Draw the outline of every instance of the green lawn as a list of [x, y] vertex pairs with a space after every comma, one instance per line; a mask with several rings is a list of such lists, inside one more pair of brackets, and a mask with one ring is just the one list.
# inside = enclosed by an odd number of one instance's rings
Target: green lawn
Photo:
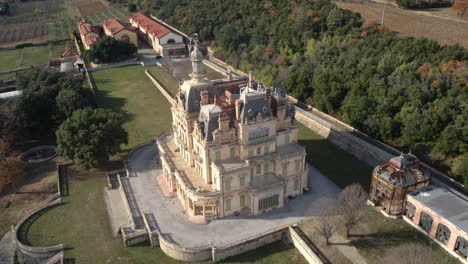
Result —
[[[368, 263], [377, 263], [380, 258], [384, 255], [389, 248], [408, 243], [421, 243], [431, 248], [433, 263], [455, 264], [460, 262], [435, 243], [430, 240], [423, 234], [413, 227], [401, 219], [391, 219], [386, 217], [371, 207], [367, 207], [365, 217], [361, 225], [351, 231], [352, 237], [351, 236], [352, 243], [358, 250], [361, 255], [367, 259]], [[343, 234], [344, 236], [344, 230], [341, 230]]]
[[341, 149], [326, 139], [315, 133], [300, 123], [299, 124], [299, 143], [305, 146], [307, 155], [306, 156], [307, 161], [328, 177], [336, 184], [342, 188], [350, 184], [357, 182], [363, 185], [363, 187], [367, 190], [369, 186], [372, 168], [366, 164], [360, 161], [350, 154]]
[[139, 144], [146, 142], [152, 138], [170, 129], [171, 125], [171, 118], [170, 105], [145, 74], [143, 66], [129, 66], [127, 67], [117, 68], [95, 72], [93, 75], [98, 92], [97, 96], [97, 100], [99, 107], [109, 108], [123, 113], [126, 120], [124, 127], [129, 132], [129, 143], [121, 148], [123, 149], [122, 155], [126, 155], [127, 151]]
[[0, 73], [1, 71], [5, 71], [12, 70], [18, 68], [21, 56], [21, 50], [19, 49], [16, 49], [12, 50], [4, 50], [0, 51], [0, 61], [3, 63], [0, 63]]
[[49, 56], [49, 49], [48, 45], [44, 45], [42, 46], [28, 47], [23, 49], [23, 58], [21, 62], [21, 68], [26, 67], [38, 65], [43, 65], [43, 64], [47, 65]]
[[160, 83], [162, 85], [166, 88], [171, 95], [175, 95], [178, 91], [179, 87], [179, 85], [178, 81], [174, 79], [171, 75], [162, 68], [157, 66], [153, 66], [148, 68], [148, 70]]

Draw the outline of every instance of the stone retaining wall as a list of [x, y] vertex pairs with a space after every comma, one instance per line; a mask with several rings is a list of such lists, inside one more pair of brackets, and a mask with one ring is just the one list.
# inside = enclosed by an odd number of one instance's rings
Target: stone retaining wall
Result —
[[213, 247], [212, 254], [212, 261], [217, 262], [225, 259], [245, 252], [250, 251], [255, 249], [280, 240], [285, 240], [289, 234], [289, 226], [287, 225], [285, 226], [279, 227], [257, 235], [244, 239], [235, 243], [231, 244], [221, 247]]
[[124, 242], [124, 245], [127, 247], [135, 245], [141, 243], [145, 241], [148, 241], [148, 234], [146, 230], [144, 229], [135, 230], [131, 232], [127, 232], [125, 228], [121, 228], [122, 237]]
[[158, 82], [151, 73], [150, 73], [146, 70], [145, 69], [145, 73], [150, 79], [153, 83], [159, 90], [163, 95], [169, 102], [172, 106], [174, 104], [174, 100], [172, 96], [170, 94], [165, 88], [165, 87]]
[[[59, 193], [53, 195], [49, 198], [41, 205], [28, 214], [20, 220], [15, 228], [15, 237], [17, 248], [18, 259], [19, 263], [24, 264], [31, 264], [50, 263], [48, 262], [51, 258], [55, 259], [57, 254], [63, 253], [64, 245], [60, 244], [55, 246], [45, 247], [34, 247], [23, 244], [20, 240], [18, 236], [18, 231], [21, 229], [22, 225], [32, 217], [44, 210], [62, 204]], [[58, 263], [56, 262], [50, 262], [53, 263]]]
[[289, 226], [289, 232], [291, 241], [298, 250], [307, 261], [311, 264], [332, 264], [323, 254], [304, 234], [301, 229], [297, 226]]
[[379, 149], [370, 147], [368, 143], [361, 140], [349, 134], [349, 132], [340, 131], [336, 130], [333, 126], [324, 120], [318, 118], [295, 106], [296, 110], [296, 114], [295, 116], [297, 120], [321, 136], [328, 139], [337, 146], [364, 162], [373, 167], [384, 163], [390, 159], [392, 155]]

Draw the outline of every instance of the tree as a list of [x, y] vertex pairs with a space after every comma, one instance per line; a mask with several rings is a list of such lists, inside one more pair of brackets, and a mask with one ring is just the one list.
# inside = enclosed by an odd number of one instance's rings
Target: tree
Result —
[[360, 184], [354, 183], [347, 186], [340, 192], [339, 199], [339, 211], [341, 214], [343, 223], [345, 227], [346, 231], [346, 238], [348, 238], [350, 230], [362, 220], [364, 215], [364, 210], [367, 197], [366, 193]]
[[453, 3], [452, 8], [459, 16], [463, 16], [467, 13], [468, 7], [468, 0], [455, 0], [454, 5]]
[[142, 4], [142, 10], [144, 14], [149, 14], [150, 12], [150, 10], [152, 6], [152, 2], [148, 0], [144, 0]]
[[74, 111], [80, 109], [84, 108], [87, 104], [87, 103], [84, 97], [78, 92], [74, 90], [62, 90], [58, 95], [56, 99], [56, 101], [57, 107], [60, 113], [67, 117], [70, 117]]
[[104, 37], [99, 40], [93, 45], [91, 49], [87, 51], [89, 56], [93, 62], [107, 63], [112, 62], [127, 58], [136, 54], [137, 50], [134, 44], [126, 41], [116, 39], [112, 37]]
[[466, 155], [461, 156], [456, 159], [455, 160], [452, 165], [452, 171], [455, 175], [459, 176], [463, 179], [465, 186], [468, 186], [468, 153], [464, 154]]
[[120, 145], [128, 142], [128, 133], [123, 129], [122, 125], [124, 121], [123, 116], [108, 109], [96, 109], [86, 108], [77, 110], [72, 115], [72, 116], [62, 123], [56, 133], [59, 154], [73, 160], [79, 166], [86, 169], [99, 166], [103, 162], [108, 160], [110, 155], [116, 154], [120, 149]]
[[318, 220], [319, 222], [316, 228], [317, 232], [324, 237], [325, 241], [326, 241], [326, 245], [329, 245], [329, 240], [333, 235], [336, 231], [337, 223], [336, 219], [337, 209], [337, 201], [333, 199], [323, 199], [318, 201], [318, 205], [320, 209], [320, 214]]
[[136, 12], [137, 8], [136, 4], [133, 2], [129, 2], [128, 5], [128, 12], [132, 13], [135, 12]]
[[9, 143], [0, 137], [0, 193], [4, 191], [8, 188], [13, 186], [15, 188], [19, 182], [23, 173], [23, 171], [20, 165], [18, 160], [10, 152]]
[[432, 251], [430, 247], [420, 244], [410, 243], [408, 244], [404, 244], [391, 248], [387, 250], [385, 255], [379, 261], [379, 263], [386, 264], [392, 264], [396, 263], [401, 264], [431, 264], [435, 263], [432, 255]]

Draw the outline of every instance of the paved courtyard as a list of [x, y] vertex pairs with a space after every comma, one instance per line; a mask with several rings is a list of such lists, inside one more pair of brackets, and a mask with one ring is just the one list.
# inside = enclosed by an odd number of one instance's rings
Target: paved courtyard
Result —
[[129, 180], [131, 188], [137, 203], [138, 209], [143, 210], [145, 214], [153, 214], [162, 233], [166, 238], [179, 245], [189, 247], [205, 246], [211, 243], [215, 246], [223, 246], [286, 224], [292, 224], [310, 216], [316, 216], [319, 210], [315, 203], [318, 199], [337, 196], [340, 189], [332, 182], [313, 167], [309, 167], [309, 192], [302, 196], [290, 201], [285, 208], [274, 210], [266, 214], [254, 217], [245, 217], [241, 216], [225, 218], [211, 221], [208, 225], [201, 225], [190, 222], [185, 215], [177, 197], [169, 198], [165, 197], [157, 183], [156, 178], [161, 172], [156, 145], [152, 144], [136, 150], [129, 159], [129, 170], [131, 171]]

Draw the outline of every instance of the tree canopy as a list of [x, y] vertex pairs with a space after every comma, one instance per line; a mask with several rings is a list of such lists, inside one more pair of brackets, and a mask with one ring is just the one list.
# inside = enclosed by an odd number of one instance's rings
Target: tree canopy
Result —
[[136, 54], [137, 53], [137, 49], [134, 44], [126, 41], [116, 39], [112, 37], [105, 37], [100, 39], [87, 51], [90, 58], [93, 62], [102, 63], [106, 63], [118, 61], [127, 58]]
[[122, 125], [124, 121], [121, 115], [108, 109], [97, 109], [85, 108], [73, 112], [72, 116], [62, 123], [56, 133], [59, 154], [73, 160], [79, 166], [86, 169], [98, 166], [103, 162], [108, 160], [110, 155], [116, 154], [120, 149], [120, 144], [126, 144], [128, 140], [128, 133], [123, 129]]
[[[87, 93], [82, 87], [82, 80], [73, 78], [60, 73], [44, 70], [34, 69], [19, 75], [16, 82], [16, 89], [23, 92], [18, 98], [0, 105], [0, 136], [10, 143], [19, 140], [25, 140], [35, 138], [41, 135], [50, 135], [55, 129], [70, 113], [74, 108], [79, 108], [89, 104], [86, 94]], [[71, 93], [75, 94], [72, 96], [65, 96]]]

